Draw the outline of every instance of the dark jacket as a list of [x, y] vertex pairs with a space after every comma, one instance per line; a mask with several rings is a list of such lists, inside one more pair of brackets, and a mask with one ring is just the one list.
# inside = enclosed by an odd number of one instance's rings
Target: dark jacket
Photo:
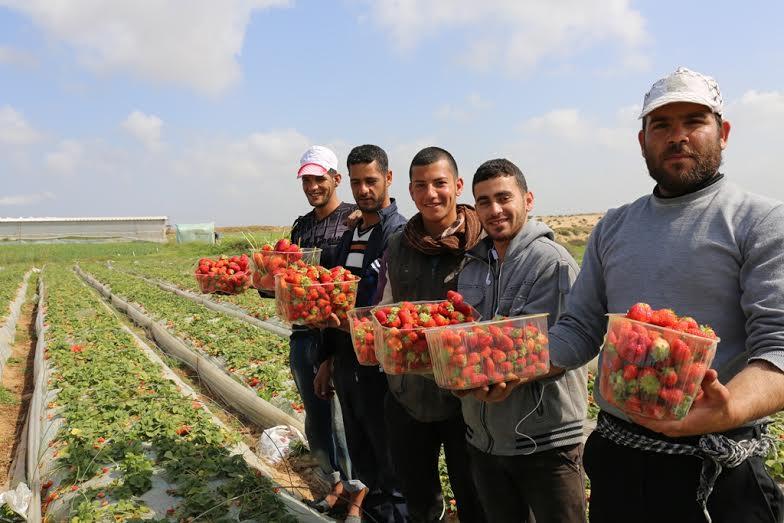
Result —
[[335, 210], [322, 220], [317, 220], [314, 210], [296, 219], [292, 227], [291, 236], [291, 242], [298, 244], [304, 248], [318, 247], [322, 249], [321, 258], [319, 264], [327, 268], [332, 268], [338, 265], [337, 259], [342, 238], [348, 228], [345, 224], [346, 218], [357, 208], [355, 205], [343, 202]]
[[[569, 290], [577, 276], [578, 266], [566, 249], [554, 242], [552, 230], [541, 222], [529, 221], [511, 241], [503, 261], [499, 264], [490, 239], [486, 238], [466, 255], [467, 262], [459, 276], [458, 289], [467, 301], [478, 310], [484, 319], [490, 319], [497, 315], [512, 317], [540, 313], [549, 313], [548, 323], [551, 327], [564, 309]], [[480, 451], [498, 455], [524, 455], [582, 442], [587, 400], [586, 371], [584, 367], [563, 373], [554, 379], [532, 382], [521, 386], [502, 402], [488, 404], [468, 395], [462, 399], [462, 408], [469, 442]]]
[[[380, 298], [376, 294], [381, 256], [386, 248], [389, 239], [391, 235], [403, 228], [407, 221], [405, 217], [398, 212], [395, 200], [391, 199], [390, 205], [378, 211], [381, 220], [370, 234], [364, 255], [363, 264], [361, 270], [353, 269], [354, 274], [360, 277], [357, 294], [356, 307], [362, 307], [376, 304]], [[347, 349], [353, 356], [353, 349], [350, 338], [347, 333], [336, 329], [326, 329], [324, 335], [325, 342], [319, 349], [317, 363], [321, 363], [333, 355], [338, 348]], [[337, 251], [336, 265], [345, 265], [349, 254], [355, 228], [347, 229], [343, 235]]]
[[[455, 290], [457, 285], [456, 273], [464, 256], [449, 253], [435, 256], [427, 255], [402, 244], [403, 234], [399, 233], [391, 236], [385, 256], [387, 275], [394, 302], [402, 301], [435, 300], [445, 299], [448, 290]], [[412, 374], [387, 375], [390, 391], [398, 402], [412, 417], [421, 422], [432, 422], [445, 420], [461, 414], [460, 400], [448, 391], [439, 388], [432, 377]]]

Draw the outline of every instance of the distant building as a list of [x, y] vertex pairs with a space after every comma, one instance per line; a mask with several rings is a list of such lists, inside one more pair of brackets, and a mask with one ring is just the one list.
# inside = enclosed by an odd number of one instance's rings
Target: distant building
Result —
[[16, 240], [21, 241], [87, 240], [113, 240], [166, 242], [166, 216], [142, 216], [140, 217], [85, 217], [63, 218], [58, 217], [26, 218], [0, 218], [0, 241]]

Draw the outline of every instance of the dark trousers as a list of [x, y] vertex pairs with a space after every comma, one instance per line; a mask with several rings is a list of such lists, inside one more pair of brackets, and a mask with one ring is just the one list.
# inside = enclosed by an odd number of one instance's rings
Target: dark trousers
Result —
[[[592, 523], [636, 522], [645, 523], [663, 522], [704, 523], [706, 519], [696, 498], [702, 461], [692, 456], [674, 455], [638, 450], [615, 444], [594, 431], [588, 439], [585, 446], [584, 465], [591, 482], [589, 516]], [[750, 458], [737, 467], [722, 471], [708, 500], [707, 507], [713, 523], [763, 523], [784, 521], [784, 498], [780, 489], [765, 470], [762, 458]], [[724, 433], [728, 437], [735, 440], [747, 439], [759, 433], [759, 429], [744, 428]], [[679, 441], [694, 444], [697, 438], [681, 438]], [[635, 431], [664, 438], [639, 427]], [[618, 421], [631, 430], [631, 424]]]
[[586, 521], [585, 484], [582, 466], [582, 444], [548, 450], [530, 455], [504, 456], [484, 453], [469, 444], [473, 477], [487, 520], [494, 523], [527, 523], [532, 520], [538, 523], [582, 523]]
[[443, 444], [450, 482], [456, 499], [458, 516], [461, 523], [486, 522], [471, 475], [465, 432], [465, 426], [461, 413], [445, 421], [421, 422], [411, 417], [390, 392], [386, 397], [385, 414], [395, 472], [400, 480], [403, 493], [408, 505], [409, 521], [417, 523], [438, 521], [443, 509], [443, 498], [439, 476], [438, 457]]
[[348, 348], [342, 347], [337, 350], [333, 362], [333, 381], [341, 406], [348, 448], [354, 474], [370, 490], [363, 506], [369, 521], [393, 523], [405, 522], [407, 511], [393, 471], [384, 416], [384, 401], [388, 388], [387, 376], [376, 367], [359, 366], [348, 338]]
[[290, 369], [304, 405], [306, 415], [305, 422], [305, 433], [311, 453], [319, 464], [320, 468], [330, 481], [335, 482], [341, 478], [348, 479], [352, 477], [351, 465], [346, 445], [342, 419], [339, 411], [333, 411], [332, 402], [323, 400], [316, 396], [313, 383], [317, 369], [315, 364], [321, 338], [320, 332], [315, 329], [305, 331], [295, 331], [290, 338]]

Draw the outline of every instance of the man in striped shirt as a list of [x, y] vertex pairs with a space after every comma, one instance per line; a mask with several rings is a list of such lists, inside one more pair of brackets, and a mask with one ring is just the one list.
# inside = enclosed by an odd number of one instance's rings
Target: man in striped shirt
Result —
[[[404, 521], [407, 511], [398, 489], [397, 480], [393, 475], [384, 417], [384, 399], [388, 389], [387, 378], [378, 366], [363, 366], [358, 363], [349, 334], [342, 330], [327, 328], [321, 357], [322, 361], [315, 383], [316, 394], [332, 394], [328, 382], [332, 378], [341, 405], [349, 453], [355, 474], [368, 489], [366, 499], [363, 495], [350, 500], [362, 508], [370, 521], [395, 523]], [[363, 216], [355, 228], [344, 233], [336, 263], [343, 265], [361, 278], [357, 294], [356, 307], [373, 305], [377, 303], [376, 292], [380, 260], [389, 237], [406, 223], [406, 219], [397, 212], [397, 206], [388, 193], [392, 178], [386, 153], [379, 146], [363, 145], [354, 148], [349, 155], [347, 161], [352, 192]], [[349, 507], [349, 516], [358, 511], [359, 507]]]

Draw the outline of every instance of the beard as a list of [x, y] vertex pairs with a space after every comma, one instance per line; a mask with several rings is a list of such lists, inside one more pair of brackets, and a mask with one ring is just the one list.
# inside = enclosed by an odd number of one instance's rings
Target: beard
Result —
[[[656, 181], [659, 188], [669, 195], [678, 196], [692, 192], [707, 180], [716, 174], [722, 162], [722, 152], [719, 139], [702, 152], [698, 152], [681, 143], [672, 144], [657, 158], [652, 158], [645, 149], [645, 160], [651, 177]], [[679, 168], [677, 162], [669, 169], [662, 166], [668, 157], [676, 154], [683, 155], [689, 155], [695, 164], [691, 169]]]
[[379, 200], [375, 200], [371, 203], [361, 202], [363, 203], [357, 203], [357, 205], [361, 211], [369, 213], [372, 212], [376, 212], [382, 209], [383, 205], [384, 199]]

